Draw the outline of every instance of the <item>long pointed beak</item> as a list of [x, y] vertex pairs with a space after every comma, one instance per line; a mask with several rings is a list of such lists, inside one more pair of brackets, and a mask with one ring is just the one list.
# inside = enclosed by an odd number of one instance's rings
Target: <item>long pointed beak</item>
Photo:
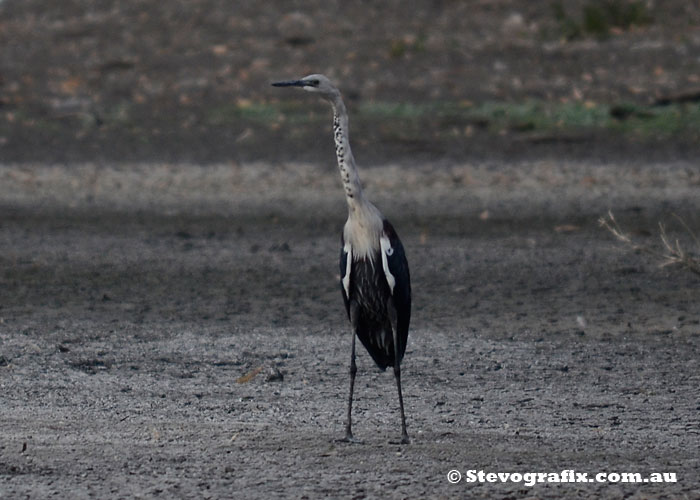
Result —
[[270, 85], [278, 87], [296, 86], [301, 87], [305, 86], [305, 84], [303, 80], [293, 80], [291, 81], [287, 81], [275, 82]]

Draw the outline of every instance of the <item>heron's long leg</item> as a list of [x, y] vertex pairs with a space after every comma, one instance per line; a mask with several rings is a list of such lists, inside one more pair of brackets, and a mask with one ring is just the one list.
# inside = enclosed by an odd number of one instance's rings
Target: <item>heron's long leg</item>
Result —
[[389, 300], [387, 306], [392, 330], [394, 346], [394, 372], [396, 380], [400, 407], [402, 437], [401, 442], [403, 444], [409, 444], [410, 440], [407, 433], [404, 409], [401, 384], [400, 361], [400, 350], [397, 327], [397, 315], [393, 300]]
[[348, 405], [347, 411], [346, 432], [345, 440], [353, 441], [352, 428], [352, 422], [351, 418], [355, 377], [357, 370], [355, 360], [355, 339], [356, 335], [353, 329], [352, 336], [352, 345], [350, 367], [350, 387]]
[[354, 388], [354, 383], [357, 370], [355, 359], [356, 328], [357, 320], [357, 305], [353, 302], [350, 306], [350, 317], [352, 333], [352, 343], [350, 365], [350, 387], [348, 403], [345, 440], [349, 441], [353, 441], [352, 428], [352, 421], [351, 417]]
[[402, 393], [401, 385], [400, 368], [399, 364], [396, 360], [394, 366], [394, 371], [397, 384], [398, 393], [400, 406], [401, 420], [402, 435], [401, 444], [410, 444], [410, 439], [407, 433]]

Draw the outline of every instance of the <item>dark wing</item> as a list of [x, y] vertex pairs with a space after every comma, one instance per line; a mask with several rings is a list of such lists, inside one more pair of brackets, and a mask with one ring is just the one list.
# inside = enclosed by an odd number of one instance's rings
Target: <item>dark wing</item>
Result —
[[343, 235], [341, 232], [341, 246], [339, 266], [340, 272], [340, 285], [344, 303], [349, 320], [350, 318], [349, 298], [345, 290], [343, 282], [346, 276], [348, 254], [345, 250], [345, 244]]
[[384, 222], [384, 233], [388, 238], [393, 250], [390, 256], [387, 253], [387, 261], [389, 269], [395, 280], [395, 284], [393, 292], [394, 303], [397, 311], [397, 326], [399, 342], [400, 342], [399, 351], [402, 358], [405, 350], [411, 314], [411, 297], [410, 274], [408, 264], [403, 246], [396, 232], [391, 224], [386, 219]]

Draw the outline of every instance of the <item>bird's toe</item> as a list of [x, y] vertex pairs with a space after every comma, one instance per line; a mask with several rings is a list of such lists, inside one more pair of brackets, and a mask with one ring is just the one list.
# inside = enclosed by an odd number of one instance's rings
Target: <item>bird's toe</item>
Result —
[[406, 445], [411, 443], [411, 441], [408, 435], [403, 435], [400, 441], [390, 441], [389, 443], [393, 445]]
[[343, 438], [337, 439], [336, 442], [348, 443], [353, 444], [363, 444], [363, 441], [362, 441], [358, 439], [354, 438], [352, 434], [345, 434], [347, 435]]

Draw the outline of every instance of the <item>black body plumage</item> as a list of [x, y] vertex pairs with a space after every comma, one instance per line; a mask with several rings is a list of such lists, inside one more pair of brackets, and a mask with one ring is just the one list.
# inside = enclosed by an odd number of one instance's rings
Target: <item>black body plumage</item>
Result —
[[[355, 303], [357, 308], [356, 333], [359, 339], [380, 369], [384, 370], [388, 367], [393, 367], [397, 352], [399, 357], [398, 364], [402, 360], [406, 347], [411, 311], [410, 273], [403, 246], [394, 229], [388, 221], [383, 220], [383, 232], [390, 242], [391, 255], [387, 255], [388, 268], [395, 280], [393, 293], [383, 267], [381, 248], [377, 248], [371, 256], [352, 261], [348, 295], [342, 283], [347, 267], [347, 255], [344, 250], [345, 242], [341, 235], [340, 273], [341, 277], [341, 290], [349, 320], [351, 304]], [[395, 349], [389, 307], [394, 307], [396, 311], [398, 350]]]

